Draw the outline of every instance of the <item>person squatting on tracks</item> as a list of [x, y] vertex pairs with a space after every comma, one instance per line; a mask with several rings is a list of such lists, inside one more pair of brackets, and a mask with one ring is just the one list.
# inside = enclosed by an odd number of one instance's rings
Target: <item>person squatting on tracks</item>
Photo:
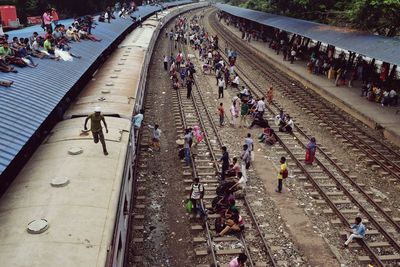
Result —
[[355, 220], [355, 224], [352, 224], [350, 228], [349, 230], [348, 228], [347, 239], [344, 244], [344, 247], [347, 247], [349, 244], [355, 238], [362, 239], [366, 236], [365, 235], [366, 230], [361, 218], [362, 217], [356, 217]]
[[108, 155], [108, 152], [106, 148], [105, 140], [104, 135], [102, 130], [101, 121], [102, 121], [105, 127], [106, 131], [106, 133], [108, 133], [108, 129], [105, 120], [104, 116], [101, 113], [101, 108], [99, 107], [95, 107], [94, 111], [95, 112], [91, 114], [85, 119], [84, 128], [86, 131], [87, 129], [87, 123], [89, 119], [91, 121], [90, 125], [90, 129], [92, 133], [93, 137], [94, 143], [98, 143], [100, 139], [100, 141], [102, 145], [104, 155]]

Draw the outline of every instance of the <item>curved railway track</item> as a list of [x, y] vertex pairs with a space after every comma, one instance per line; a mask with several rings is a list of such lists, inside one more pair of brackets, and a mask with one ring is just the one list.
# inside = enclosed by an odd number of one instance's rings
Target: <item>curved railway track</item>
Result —
[[[371, 197], [371, 193], [363, 189], [363, 185], [355, 182], [352, 176], [348, 174], [348, 170], [344, 169], [337, 163], [335, 159], [322, 149], [318, 148], [319, 155], [313, 167], [307, 166], [303, 163], [304, 147], [309, 137], [300, 127], [296, 125], [296, 132], [292, 135], [278, 134], [279, 143], [294, 162], [291, 166], [293, 172], [300, 174], [309, 181], [330, 208], [326, 213], [330, 214], [332, 210], [340, 220], [340, 223], [345, 226], [349, 226], [349, 221], [354, 218], [357, 214], [361, 213], [364, 218], [368, 218], [367, 225], [368, 230], [368, 235], [365, 241], [359, 242], [364, 250], [368, 255], [362, 255], [358, 257], [361, 262], [367, 262], [371, 259], [379, 266], [383, 266], [400, 261], [400, 255], [399, 236], [400, 228], [398, 222], [400, 220], [390, 215], [391, 211], [381, 207], [382, 200]], [[255, 64], [265, 75], [266, 79], [275, 82], [276, 87], [278, 79], [279, 83], [278, 89], [286, 82], [281, 80], [278, 76], [266, 71], [266, 65], [256, 64], [261, 60], [250, 52], [245, 52], [235, 37], [217, 27], [213, 27], [213, 31], [217, 32], [219, 37], [227, 37], [229, 46], [240, 51], [241, 56]], [[252, 91], [254, 95], [259, 97], [264, 96], [263, 89], [253, 82], [239, 66], [236, 66], [237, 71], [242, 78]], [[274, 106], [269, 108], [270, 113], [275, 115], [280, 108], [275, 102]], [[210, 24], [217, 24], [216, 15], [211, 14]], [[344, 135], [349, 132], [346, 130], [342, 130]], [[319, 109], [314, 105], [314, 111]], [[328, 105], [324, 105], [325, 109], [328, 109]], [[327, 116], [328, 112], [325, 112], [323, 116]], [[395, 155], [398, 152], [392, 151]], [[309, 95], [308, 91], [305, 95]], [[386, 145], [382, 143], [385, 148]]]
[[[352, 147], [353, 151], [368, 159], [367, 163], [375, 169], [381, 169], [380, 174], [383, 177], [391, 176], [390, 180], [400, 181], [400, 155], [399, 151], [372, 135], [352, 120], [345, 116], [343, 112], [339, 112], [323, 98], [305, 87], [300, 83], [277, 69], [270, 63], [251, 49], [245, 49], [249, 46], [230, 31], [224, 31], [219, 27], [214, 27], [214, 31], [218, 33], [219, 37], [223, 35], [229, 46], [240, 52], [240, 56], [253, 63], [252, 64], [268, 81], [271, 86], [280, 90], [286, 97], [294, 102], [303, 109], [305, 113], [312, 114], [321, 125], [327, 127], [333, 134], [340, 135], [340, 138]], [[209, 15], [210, 21], [210, 25], [217, 25], [218, 23], [215, 13]]]
[[[216, 196], [214, 192], [219, 183], [215, 176], [215, 171], [219, 172], [220, 168], [218, 164], [218, 160], [221, 155], [217, 152], [223, 146], [223, 142], [219, 134], [214, 121], [205, 102], [204, 98], [195, 78], [194, 81], [194, 89], [192, 92], [192, 97], [188, 100], [182, 93], [180, 89], [176, 90], [173, 99], [173, 108], [177, 125], [182, 125], [181, 131], [177, 132], [180, 139], [183, 133], [186, 128], [196, 125], [200, 126], [204, 133], [204, 141], [198, 145], [199, 153], [194, 160], [192, 156], [192, 169], [187, 168], [186, 176], [190, 179], [184, 179], [189, 185], [192, 181], [192, 179], [198, 177], [205, 186], [205, 195], [203, 203], [203, 207], [210, 207], [212, 199]], [[206, 256], [210, 253], [211, 263], [215, 264], [220, 263], [227, 263], [235, 255], [241, 252], [245, 252], [248, 257], [249, 266], [277, 266], [276, 261], [271, 251], [270, 246], [267, 241], [254, 213], [254, 212], [245, 196], [242, 200], [237, 200], [237, 204], [240, 208], [240, 212], [246, 223], [246, 232], [236, 236], [214, 237], [211, 231], [213, 227], [212, 221], [220, 216], [217, 214], [208, 215], [208, 220], [204, 221], [200, 224], [191, 224], [192, 231], [200, 231], [194, 239], [196, 246], [195, 252], [197, 256]], [[170, 41], [170, 51], [174, 54], [173, 45]], [[179, 44], [182, 51], [187, 51], [185, 47]], [[250, 235], [254, 238], [247, 240], [245, 236]], [[186, 187], [185, 190], [190, 192], [190, 187]], [[204, 259], [200, 259], [200, 263], [204, 263]]]

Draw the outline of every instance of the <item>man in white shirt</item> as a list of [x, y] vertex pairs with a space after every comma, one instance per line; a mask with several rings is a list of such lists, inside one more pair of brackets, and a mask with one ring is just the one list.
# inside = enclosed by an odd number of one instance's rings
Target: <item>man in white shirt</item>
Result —
[[398, 96], [396, 91], [393, 88], [389, 93], [389, 100], [390, 98], [389, 103], [391, 105], [397, 105], [398, 100]]
[[239, 76], [237, 74], [232, 82], [232, 87], [237, 88], [239, 88], [239, 82], [240, 84], [239, 80]]
[[264, 114], [265, 108], [266, 106], [264, 101], [265, 99], [263, 96], [257, 103], [256, 109], [258, 113], [260, 113], [262, 117]]
[[223, 98], [224, 96], [223, 89], [224, 91], [225, 86], [225, 82], [222, 76], [220, 76], [218, 82], [218, 99]]
[[279, 128], [279, 131], [284, 132], [291, 133], [294, 127], [294, 123], [292, 119], [289, 115], [287, 115], [286, 120], [286, 124]]

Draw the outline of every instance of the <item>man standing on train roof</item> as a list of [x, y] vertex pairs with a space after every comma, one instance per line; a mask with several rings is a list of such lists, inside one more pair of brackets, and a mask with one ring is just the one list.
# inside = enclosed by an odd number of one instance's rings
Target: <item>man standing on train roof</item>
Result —
[[101, 122], [102, 120], [106, 130], [106, 133], [108, 133], [108, 129], [105, 120], [104, 116], [101, 113], [101, 108], [99, 107], [95, 107], [94, 111], [95, 112], [91, 114], [85, 119], [84, 128], [86, 131], [87, 129], [87, 123], [89, 119], [91, 120], [90, 129], [92, 133], [93, 137], [94, 143], [98, 143], [100, 139], [100, 141], [102, 145], [104, 155], [108, 155], [108, 153], [106, 147], [104, 135], [102, 129]]

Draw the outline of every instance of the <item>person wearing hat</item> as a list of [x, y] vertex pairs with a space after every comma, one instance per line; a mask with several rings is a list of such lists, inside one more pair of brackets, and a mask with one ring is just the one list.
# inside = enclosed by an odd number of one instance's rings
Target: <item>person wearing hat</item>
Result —
[[108, 153], [106, 147], [104, 135], [102, 129], [101, 122], [102, 120], [106, 130], [106, 133], [108, 133], [108, 129], [105, 120], [104, 116], [101, 113], [101, 108], [99, 107], [95, 107], [94, 111], [95, 112], [91, 114], [85, 119], [84, 128], [86, 131], [87, 129], [87, 123], [89, 119], [91, 120], [90, 129], [92, 133], [93, 137], [94, 143], [98, 143], [100, 139], [100, 141], [102, 145], [104, 155], [108, 155]]

